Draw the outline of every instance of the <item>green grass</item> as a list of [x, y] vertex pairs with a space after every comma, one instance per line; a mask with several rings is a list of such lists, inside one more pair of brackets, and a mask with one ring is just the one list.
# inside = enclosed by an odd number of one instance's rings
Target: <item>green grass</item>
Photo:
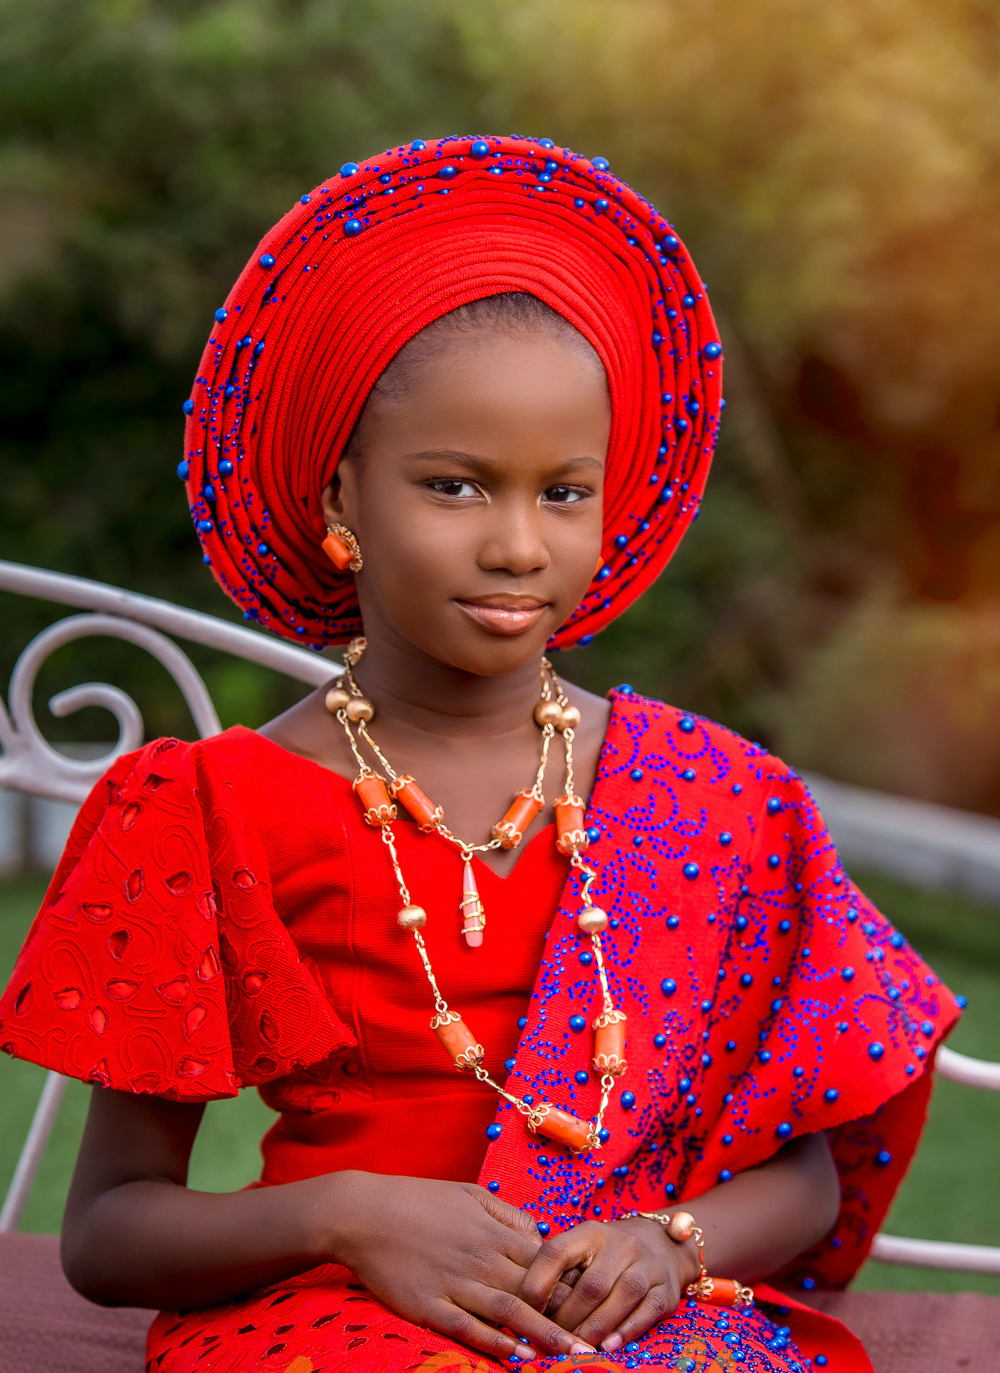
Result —
[[[1000, 1134], [1000, 1096], [940, 1082], [934, 1094], [927, 1128], [915, 1162], [899, 1193], [885, 1228], [893, 1234], [1000, 1244], [1000, 1193], [995, 1185], [997, 1139]], [[881, 877], [862, 873], [861, 884], [954, 990], [966, 994], [971, 1005], [950, 1040], [951, 1047], [974, 1056], [1000, 1060], [1000, 912], [957, 897], [916, 891]], [[208, 1191], [238, 1188], [258, 1175], [259, 1139], [273, 1117], [253, 1091], [233, 1101], [209, 1105], [192, 1160], [191, 1185]], [[86, 1112], [88, 1088], [72, 1081], [22, 1222], [22, 1229], [45, 1232], [57, 1230]], [[44, 1077], [38, 1068], [0, 1056], [0, 1188], [9, 1179]], [[1000, 1278], [892, 1267], [870, 1261], [858, 1279], [860, 1288], [908, 1290], [974, 1290], [1000, 1294]], [[40, 882], [0, 885], [0, 978], [6, 979], [42, 893]]]

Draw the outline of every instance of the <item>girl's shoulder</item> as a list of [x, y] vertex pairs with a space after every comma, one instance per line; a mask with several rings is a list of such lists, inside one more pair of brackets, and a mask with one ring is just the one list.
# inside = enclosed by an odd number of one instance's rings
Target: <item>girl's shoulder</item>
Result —
[[726, 726], [695, 713], [642, 695], [626, 684], [609, 693], [612, 709], [601, 769], [603, 777], [644, 784], [657, 791], [668, 785], [683, 800], [708, 809], [770, 810], [772, 814], [789, 804], [812, 809], [812, 798], [800, 775], [780, 758]]

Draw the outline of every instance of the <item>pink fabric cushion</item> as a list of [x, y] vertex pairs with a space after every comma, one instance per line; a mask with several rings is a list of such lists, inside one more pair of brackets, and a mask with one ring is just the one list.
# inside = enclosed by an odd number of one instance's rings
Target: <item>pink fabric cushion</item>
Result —
[[817, 1293], [808, 1298], [808, 1304], [842, 1321], [863, 1341], [877, 1373], [975, 1373], [979, 1370], [1000, 1369], [1000, 1297], [969, 1293], [849, 1292]]
[[79, 1296], [69, 1285], [60, 1267], [57, 1236], [30, 1234], [0, 1234], [0, 1373], [143, 1373], [146, 1335], [153, 1313], [144, 1310], [96, 1307]]

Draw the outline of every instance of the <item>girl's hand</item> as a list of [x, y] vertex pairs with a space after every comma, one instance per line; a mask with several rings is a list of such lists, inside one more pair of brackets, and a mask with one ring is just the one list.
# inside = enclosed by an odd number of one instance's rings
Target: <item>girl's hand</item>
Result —
[[[523, 1300], [517, 1292], [542, 1243], [535, 1226], [527, 1215], [476, 1185], [354, 1172], [332, 1175], [333, 1259], [349, 1268], [363, 1285], [398, 1315], [505, 1362], [515, 1353], [524, 1361], [538, 1353], [585, 1353], [583, 1342], [542, 1314], [551, 1295], [563, 1305], [570, 1289], [560, 1283], [561, 1270], [548, 1285], [548, 1296], [537, 1308]], [[503, 1333], [499, 1326], [515, 1331], [516, 1337]]]
[[553, 1313], [553, 1318], [581, 1341], [612, 1353], [676, 1311], [683, 1289], [699, 1275], [692, 1245], [680, 1245], [671, 1240], [660, 1223], [640, 1218], [627, 1218], [609, 1223], [588, 1221], [549, 1240], [539, 1249], [520, 1286], [520, 1297], [539, 1312], [549, 1307], [561, 1276], [575, 1267], [582, 1270], [575, 1284]]

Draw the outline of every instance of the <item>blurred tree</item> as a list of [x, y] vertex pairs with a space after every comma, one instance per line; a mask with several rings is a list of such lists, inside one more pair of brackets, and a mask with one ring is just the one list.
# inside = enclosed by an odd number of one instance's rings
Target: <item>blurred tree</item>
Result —
[[[913, 601], [983, 601], [1000, 596], [1000, 297], [997, 293], [1000, 13], [984, 0], [845, 0], [831, 10], [791, 0], [704, 0], [696, 7], [673, 0], [534, 0], [530, 5], [444, 0], [52, 0], [0, 0], [0, 545], [3, 555], [125, 585], [225, 614], [233, 614], [198, 562], [183, 500], [171, 477], [180, 449], [180, 408], [213, 311], [260, 235], [298, 194], [344, 160], [415, 136], [490, 129], [538, 132], [611, 159], [616, 169], [674, 217], [710, 282], [727, 345], [727, 429], [704, 513], [665, 579], [622, 621], [568, 667], [595, 686], [622, 677], [806, 755], [816, 666], [847, 641], [856, 673], [875, 640], [850, 633], [857, 607], [891, 585], [900, 617]], [[233, 675], [220, 682], [229, 718], [254, 720], [283, 701], [281, 688]], [[10, 603], [0, 673], [47, 609]], [[153, 729], [184, 728], [169, 695], [154, 691]], [[944, 634], [912, 636], [914, 658], [958, 641]], [[81, 647], [53, 677], [82, 671], [91, 650]], [[974, 634], [978, 620], [956, 610], [955, 635]], [[119, 663], [128, 680], [142, 680], [143, 669], [125, 653]], [[934, 722], [914, 712], [915, 748]]]

